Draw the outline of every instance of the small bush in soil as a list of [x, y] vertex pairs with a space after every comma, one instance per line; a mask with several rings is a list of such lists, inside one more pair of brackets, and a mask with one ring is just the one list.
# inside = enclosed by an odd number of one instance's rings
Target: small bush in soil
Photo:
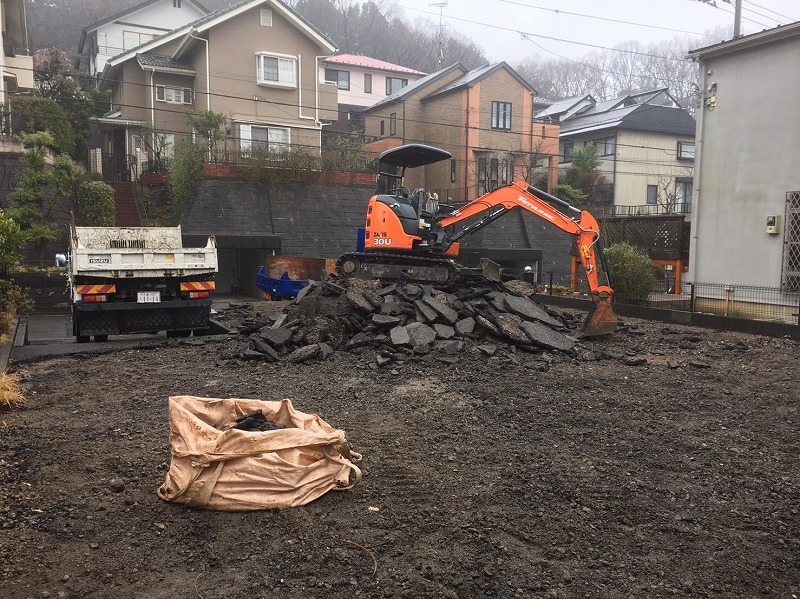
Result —
[[11, 409], [22, 407], [25, 403], [25, 399], [22, 392], [22, 388], [16, 375], [5, 374], [0, 377], [0, 408]]
[[646, 300], [650, 293], [655, 292], [657, 283], [654, 275], [653, 266], [649, 257], [645, 252], [636, 247], [626, 243], [613, 244], [606, 250], [606, 254], [610, 270], [614, 280], [615, 295], [618, 300], [625, 303], [640, 304]]

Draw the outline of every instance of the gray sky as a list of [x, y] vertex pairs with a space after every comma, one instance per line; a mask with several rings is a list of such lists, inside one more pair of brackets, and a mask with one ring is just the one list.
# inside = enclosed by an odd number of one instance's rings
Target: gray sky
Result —
[[[482, 47], [492, 62], [504, 60], [515, 66], [526, 57], [537, 55], [544, 59], [563, 57], [577, 58], [599, 48], [593, 46], [610, 47], [629, 40], [637, 40], [644, 44], [677, 37], [696, 37], [699, 47], [706, 45], [701, 34], [721, 26], [733, 27], [734, 6], [717, 0], [717, 7], [691, 0], [535, 0], [447, 0], [447, 5], [441, 8], [442, 20], [449, 31], [464, 34]], [[800, 20], [800, 0], [744, 0], [743, 9], [742, 32], [748, 34]], [[440, 6], [445, 0], [396, 0], [396, 4], [412, 22], [421, 17], [432, 20], [434, 31], [439, 23]], [[582, 45], [556, 40], [568, 40], [590, 45]], [[524, 40], [521, 33], [530, 34]]]

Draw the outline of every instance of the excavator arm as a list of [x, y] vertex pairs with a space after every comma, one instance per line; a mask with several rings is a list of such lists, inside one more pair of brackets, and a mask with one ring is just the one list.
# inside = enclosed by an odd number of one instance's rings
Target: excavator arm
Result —
[[[589, 212], [575, 208], [566, 202], [535, 188], [521, 180], [501, 187], [482, 196], [445, 216], [436, 219], [437, 228], [446, 229], [477, 217], [475, 221], [452, 233], [446, 234], [445, 243], [449, 244], [484, 227], [513, 209], [519, 208], [532, 213], [575, 237], [580, 261], [584, 270], [594, 305], [584, 323], [583, 336], [597, 336], [612, 332], [616, 326], [617, 319], [611, 307], [613, 292], [609, 272], [599, 239], [600, 233], [597, 221]], [[608, 285], [600, 285], [598, 273], [598, 257], [606, 275]], [[574, 216], [569, 216], [551, 204], [556, 204]]]

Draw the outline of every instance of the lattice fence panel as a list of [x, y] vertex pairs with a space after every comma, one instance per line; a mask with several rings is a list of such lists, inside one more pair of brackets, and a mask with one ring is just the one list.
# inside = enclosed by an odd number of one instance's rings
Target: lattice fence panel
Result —
[[800, 292], [800, 190], [786, 193], [786, 203], [784, 233], [784, 243], [782, 277], [782, 291], [787, 292]]

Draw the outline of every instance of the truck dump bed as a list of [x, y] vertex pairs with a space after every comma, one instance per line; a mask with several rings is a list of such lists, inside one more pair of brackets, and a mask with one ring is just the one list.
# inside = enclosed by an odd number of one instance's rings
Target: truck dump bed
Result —
[[159, 276], [180, 276], [187, 274], [216, 272], [218, 267], [215, 240], [211, 236], [205, 248], [182, 248], [181, 227], [74, 227], [72, 244], [70, 266], [73, 276], [144, 278]]

